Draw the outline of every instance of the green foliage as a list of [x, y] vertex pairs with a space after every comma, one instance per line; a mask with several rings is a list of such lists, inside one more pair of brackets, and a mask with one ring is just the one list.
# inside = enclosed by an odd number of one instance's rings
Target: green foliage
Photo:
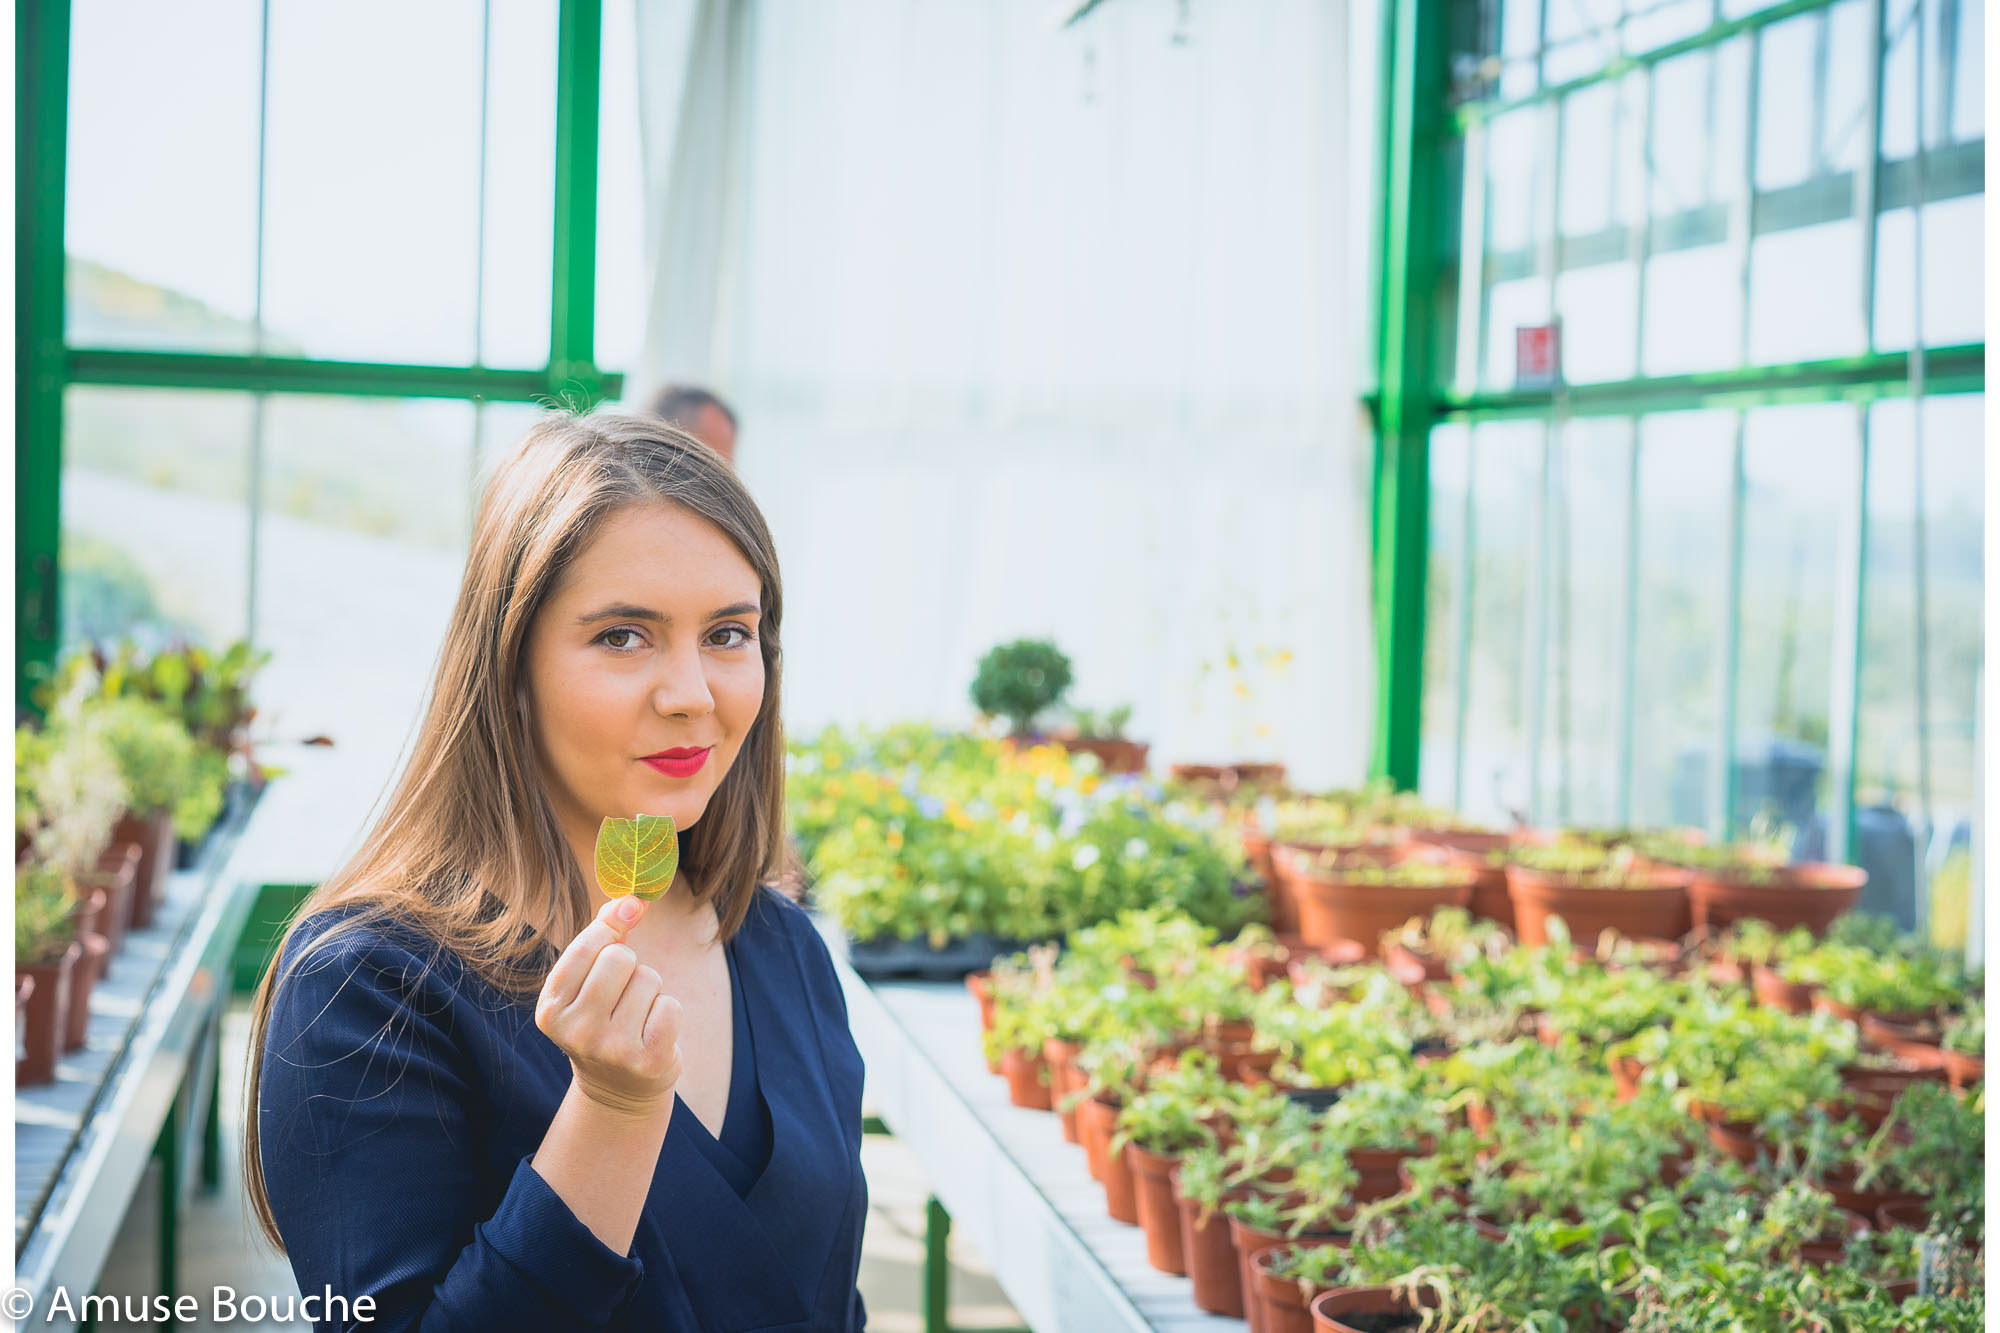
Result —
[[1024, 639], [996, 646], [980, 660], [971, 688], [971, 700], [982, 715], [1007, 717], [1015, 735], [1029, 733], [1038, 714], [1056, 705], [1073, 682], [1071, 661], [1049, 640]]
[[1133, 710], [1131, 704], [1120, 704], [1100, 713], [1086, 708], [1072, 706], [1069, 711], [1078, 736], [1089, 739], [1124, 739]]
[[80, 725], [101, 735], [114, 756], [126, 785], [130, 808], [142, 815], [173, 806], [196, 784], [197, 745], [177, 717], [156, 703], [133, 696], [99, 698], [84, 705]]
[[880, 734], [829, 732], [794, 746], [788, 775], [788, 808], [814, 879], [814, 898], [855, 939], [927, 939], [934, 944], [982, 932], [1017, 941], [1052, 939], [1134, 908], [1156, 905], [1232, 931], [1253, 918], [1264, 901], [1245, 884], [1241, 847], [1211, 807], [1168, 797], [1161, 785], [1137, 774], [1105, 778], [1053, 744], [1014, 749], [995, 742], [905, 729]]
[[16, 967], [53, 961], [60, 957], [76, 934], [75, 913], [77, 902], [60, 871], [46, 865], [31, 862], [16, 869]]

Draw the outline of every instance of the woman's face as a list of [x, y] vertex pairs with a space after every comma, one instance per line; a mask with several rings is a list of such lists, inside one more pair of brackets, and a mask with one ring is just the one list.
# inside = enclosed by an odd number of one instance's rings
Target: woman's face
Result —
[[569, 567], [528, 631], [527, 672], [534, 731], [549, 792], [564, 826], [578, 846], [591, 847], [604, 816], [670, 815], [680, 829], [694, 825], [731, 766], [760, 709], [766, 676], [759, 644], [761, 585], [750, 564], [722, 531], [702, 517], [663, 502], [617, 510]]

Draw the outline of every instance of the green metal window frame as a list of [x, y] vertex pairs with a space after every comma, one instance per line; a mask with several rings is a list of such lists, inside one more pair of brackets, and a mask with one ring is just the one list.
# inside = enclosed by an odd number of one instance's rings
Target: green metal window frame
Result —
[[[1436, 361], [1442, 317], [1436, 295], [1447, 276], [1447, 173], [1454, 137], [1477, 136], [1494, 118], [1529, 106], [1555, 104], [1578, 91], [1801, 15], [1829, 9], [1836, 0], [1789, 0], [1726, 22], [1715, 4], [1706, 29], [1642, 54], [1619, 55], [1588, 75], [1542, 86], [1525, 96], [1479, 98], [1448, 107], [1453, 22], [1467, 11], [1455, 0], [1415, 0], [1385, 7], [1384, 196], [1378, 247], [1383, 269], [1377, 340], [1378, 392], [1367, 401], [1375, 420], [1373, 554], [1378, 681], [1375, 737], [1370, 772], [1408, 790], [1418, 787], [1426, 645], [1430, 429], [1440, 422], [1613, 416], [1640, 417], [1664, 411], [1846, 401], [1860, 409], [1860, 455], [1855, 500], [1859, 550], [1840, 575], [1852, 612], [1843, 624], [1830, 755], [1835, 799], [1834, 850], [1844, 856], [1852, 847], [1867, 543], [1869, 403], [1890, 397], [1985, 392], [1984, 347], [1982, 343], [1704, 373], [1568, 386], [1542, 392], [1460, 392]], [[1883, 207], [1916, 197], [1899, 164], [1880, 159], [1886, 3], [1871, 0], [1867, 150], [1859, 180], [1850, 175], [1818, 191], [1866, 197], [1863, 293], [1865, 338], [1874, 347], [1876, 226]], [[1732, 826], [1737, 607], [1742, 582], [1743, 442], [1739, 415], [1730, 521], [1730, 563], [1718, 772], [1723, 826]], [[1636, 619], [1628, 585], [1621, 763], [1628, 802], [1632, 767], [1630, 672]], [[1818, 205], [1814, 198], [1785, 199], [1747, 189], [1754, 232], [1758, 211], [1806, 214]], [[1955, 148], [1930, 149], [1919, 121], [1917, 158], [1956, 170]], [[1650, 199], [1636, 247], [1642, 264], [1653, 243]], [[1463, 749], [1465, 654], [1460, 651], [1458, 725]], [[1754, 139], [1757, 122], [1754, 54], [1747, 130]], [[1631, 237], [1601, 238], [1622, 254]], [[1483, 233], [1479, 253], [1463, 256], [1462, 264], [1485, 261]], [[1459, 591], [1468, 608], [1475, 594], [1468, 582]], [[1539, 76], [1547, 45], [1533, 53]], [[1952, 185], [1925, 203], [1962, 190]], [[1546, 0], [1537, 30], [1546, 34]]]
[[[76, 347], [65, 343], [64, 234], [71, 0], [21, 0], [17, 7], [17, 402], [16, 406], [17, 708], [32, 708], [29, 691], [38, 673], [52, 668], [59, 646], [60, 532], [64, 392], [70, 384], [171, 389], [244, 391], [257, 395], [293, 393], [436, 398], [500, 402], [561, 401], [582, 409], [623, 392], [624, 376], [597, 367], [594, 347], [602, 0], [559, 0], [550, 362], [540, 370], [498, 370], [479, 365], [423, 365]], [[254, 553], [261, 429], [254, 425], [250, 508]], [[261, 326], [263, 149], [260, 123], [257, 301]], [[269, 0], [263, 7], [264, 56], [260, 79], [268, 76]], [[485, 158], [485, 116], [481, 116], [481, 157]]]

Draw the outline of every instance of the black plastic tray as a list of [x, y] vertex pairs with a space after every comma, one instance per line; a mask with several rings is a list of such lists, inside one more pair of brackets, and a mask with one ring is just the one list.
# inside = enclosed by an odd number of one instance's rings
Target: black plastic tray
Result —
[[933, 949], [926, 940], [884, 937], [858, 942], [840, 935], [847, 961], [857, 974], [868, 980], [909, 977], [931, 980], [954, 980], [990, 967], [996, 958], [1024, 948], [1021, 943], [982, 933], [949, 940], [943, 948]]

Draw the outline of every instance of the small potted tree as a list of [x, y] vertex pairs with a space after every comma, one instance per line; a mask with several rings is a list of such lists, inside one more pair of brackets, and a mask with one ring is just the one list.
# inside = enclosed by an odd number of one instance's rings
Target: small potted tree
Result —
[[1037, 717], [1060, 702], [1073, 680], [1071, 661], [1050, 640], [1021, 639], [992, 648], [980, 661], [971, 688], [971, 700], [982, 716], [1006, 718], [1012, 738], [1020, 743], [1043, 739], [1033, 728]]

